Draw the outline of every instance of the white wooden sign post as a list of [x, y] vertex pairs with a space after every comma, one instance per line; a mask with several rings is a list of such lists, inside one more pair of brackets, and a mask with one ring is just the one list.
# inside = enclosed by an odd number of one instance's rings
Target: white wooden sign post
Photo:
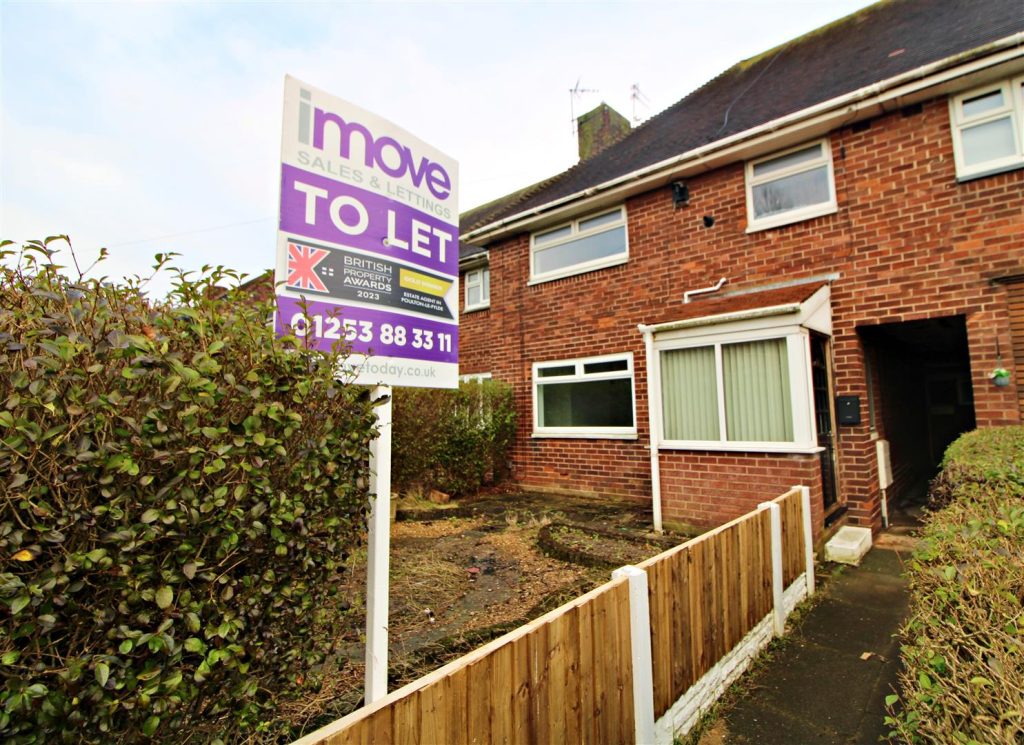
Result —
[[366, 620], [366, 660], [364, 693], [366, 704], [387, 695], [390, 519], [392, 435], [392, 388], [384, 385], [373, 388], [372, 401], [386, 401], [377, 405], [379, 437], [371, 444], [370, 463], [370, 489], [374, 496], [368, 530]]
[[390, 529], [392, 386], [451, 388], [458, 387], [458, 252], [457, 162], [385, 119], [288, 76], [285, 81], [279, 226], [277, 243], [275, 328], [278, 334], [302, 337], [311, 349], [330, 351], [345, 343], [349, 349], [338, 375], [354, 383], [372, 386], [377, 412], [380, 435], [371, 446], [371, 490], [374, 495], [368, 529], [367, 642], [365, 702], [370, 703], [387, 693], [388, 607]]

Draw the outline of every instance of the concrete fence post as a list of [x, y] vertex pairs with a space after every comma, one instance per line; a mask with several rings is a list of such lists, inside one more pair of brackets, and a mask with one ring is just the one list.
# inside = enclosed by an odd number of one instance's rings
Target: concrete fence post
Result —
[[805, 576], [807, 588], [807, 595], [811, 596], [815, 591], [815, 570], [814, 561], [813, 528], [811, 509], [810, 487], [800, 485], [801, 496], [803, 531], [805, 554]]
[[626, 577], [628, 581], [630, 620], [634, 714], [636, 742], [641, 745], [655, 742], [655, 725], [653, 695], [653, 672], [648, 590], [648, 581], [646, 572], [634, 566], [627, 565], [613, 571], [612, 579]]
[[779, 504], [772, 502], [766, 502], [759, 505], [758, 510], [768, 510], [770, 517], [770, 534], [772, 569], [773, 610], [774, 630], [776, 636], [783, 636], [785, 628], [785, 611], [783, 599], [783, 564], [781, 518], [781, 510]]

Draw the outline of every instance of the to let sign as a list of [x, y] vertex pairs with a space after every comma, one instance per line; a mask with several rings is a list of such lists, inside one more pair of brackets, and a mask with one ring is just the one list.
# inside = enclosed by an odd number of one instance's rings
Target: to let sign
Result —
[[346, 341], [352, 350], [344, 365], [359, 384], [451, 388], [458, 386], [458, 223], [456, 162], [389, 121], [288, 76], [285, 83], [280, 209], [275, 282], [277, 287], [276, 331], [279, 335], [292, 334], [305, 339], [310, 347], [327, 351]]

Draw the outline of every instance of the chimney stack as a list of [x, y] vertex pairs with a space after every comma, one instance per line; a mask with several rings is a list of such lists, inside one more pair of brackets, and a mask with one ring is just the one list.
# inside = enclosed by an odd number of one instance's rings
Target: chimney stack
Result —
[[578, 148], [579, 155], [581, 162], [599, 153], [618, 140], [631, 130], [630, 121], [603, 102], [591, 111], [581, 115], [577, 118]]

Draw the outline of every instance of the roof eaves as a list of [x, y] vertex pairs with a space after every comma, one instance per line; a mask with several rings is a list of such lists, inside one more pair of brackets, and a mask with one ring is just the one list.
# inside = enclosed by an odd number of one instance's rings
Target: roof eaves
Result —
[[507, 208], [517, 204], [520, 204], [551, 184], [573, 169], [563, 172], [520, 189], [509, 194], [468, 210], [460, 215], [460, 222], [467, 217], [472, 218], [475, 214], [486, 215], [498, 208]]
[[[885, 100], [907, 95], [914, 91], [939, 85], [944, 80], [932, 80], [938, 76], [948, 80], [970, 71], [956, 71], [989, 56], [994, 58], [985, 62], [986, 67], [1006, 60], [995, 57], [1000, 51], [1008, 59], [1024, 56], [1024, 32], [1018, 32], [1008, 37], [941, 59], [806, 108], [733, 134], [579, 191], [532, 208], [471, 229], [462, 235], [464, 241], [485, 241], [499, 236], [514, 228], [524, 228], [535, 218], [557, 208], [649, 178], [655, 178], [672, 169], [678, 169], [688, 164], [698, 164], [717, 153], [759, 138], [770, 138], [810, 120], [838, 111], [847, 116], [863, 108]], [[570, 173], [572, 168], [534, 186], [548, 185]], [[521, 203], [529, 195], [521, 194], [516, 203]], [[727, 76], [735, 67], [722, 74]]]

